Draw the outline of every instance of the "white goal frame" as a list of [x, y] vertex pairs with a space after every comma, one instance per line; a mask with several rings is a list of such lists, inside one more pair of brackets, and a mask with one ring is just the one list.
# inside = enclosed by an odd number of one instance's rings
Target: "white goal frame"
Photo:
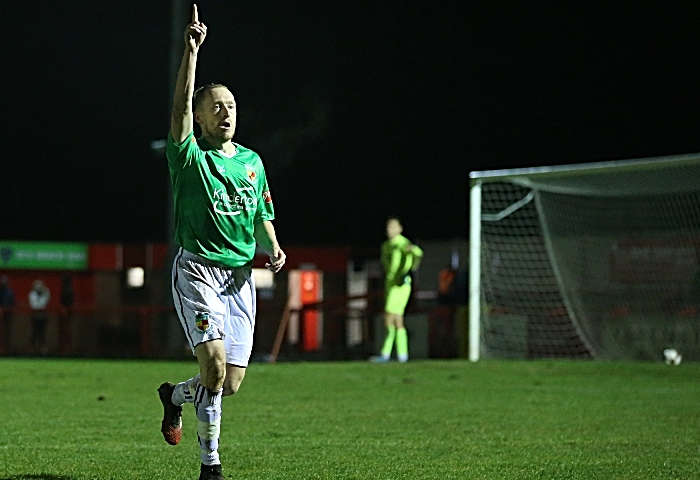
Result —
[[[548, 177], [574, 177], [584, 174], [613, 172], [621, 173], [668, 167], [681, 166], [700, 163], [700, 153], [686, 154], [625, 160], [619, 160], [551, 166], [481, 171], [470, 171], [469, 256], [469, 314], [469, 359], [473, 362], [480, 360], [482, 303], [481, 280], [481, 226], [485, 214], [482, 214], [482, 185], [491, 182], [508, 182], [533, 189], [533, 179], [542, 180]], [[532, 194], [500, 212], [488, 216], [504, 218], [532, 200]], [[570, 188], [553, 186], [547, 187], [548, 191], [560, 193], [571, 193]]]

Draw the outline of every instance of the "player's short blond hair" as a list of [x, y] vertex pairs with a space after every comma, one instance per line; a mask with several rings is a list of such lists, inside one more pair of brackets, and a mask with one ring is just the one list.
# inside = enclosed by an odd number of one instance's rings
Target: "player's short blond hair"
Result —
[[203, 101], [205, 92], [207, 92], [216, 88], [225, 88], [230, 91], [230, 89], [225, 85], [217, 83], [208, 83], [196, 89], [193, 95], [193, 111], [197, 111], [197, 110]]

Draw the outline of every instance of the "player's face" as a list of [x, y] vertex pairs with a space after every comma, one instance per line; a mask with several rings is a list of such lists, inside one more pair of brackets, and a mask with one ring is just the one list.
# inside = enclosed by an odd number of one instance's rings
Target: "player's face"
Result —
[[227, 88], [220, 87], [209, 90], [195, 114], [195, 119], [202, 129], [202, 134], [206, 137], [212, 137], [227, 141], [231, 140], [234, 134], [236, 126], [236, 104], [233, 95]]
[[402, 232], [402, 227], [400, 223], [396, 219], [392, 219], [387, 222], [386, 232], [388, 239], [393, 239]]

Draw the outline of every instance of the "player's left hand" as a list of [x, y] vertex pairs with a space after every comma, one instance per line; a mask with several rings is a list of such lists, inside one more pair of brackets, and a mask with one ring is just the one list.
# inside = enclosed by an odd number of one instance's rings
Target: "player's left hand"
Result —
[[266, 263], [265, 266], [267, 269], [275, 273], [279, 272], [285, 264], [286, 260], [286, 256], [284, 252], [278, 247], [274, 247], [272, 252], [270, 255], [270, 263]]

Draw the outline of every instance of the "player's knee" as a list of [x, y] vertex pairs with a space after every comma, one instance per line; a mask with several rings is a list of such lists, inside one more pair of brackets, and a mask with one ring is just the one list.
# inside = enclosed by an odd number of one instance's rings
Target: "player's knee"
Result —
[[385, 327], [388, 328], [391, 326], [394, 326], [394, 318], [393, 314], [386, 312], [384, 317], [385, 323]]
[[239, 389], [244, 377], [245, 373], [245, 369], [231, 369], [227, 374], [224, 382], [224, 386], [223, 395], [228, 396], [235, 394]]
[[205, 369], [206, 367], [205, 381], [203, 382], [208, 389], [213, 391], [217, 391], [221, 389], [224, 383], [226, 374], [226, 365], [224, 359], [217, 356], [212, 356], [206, 363]]
[[223, 390], [223, 395], [226, 396], [234, 395], [239, 390], [241, 383], [241, 381], [235, 382], [226, 382], [225, 380]]
[[387, 313], [385, 319], [385, 325], [387, 328], [392, 327], [399, 328], [399, 323], [401, 322], [402, 324], [402, 317], [399, 315], [392, 313]]
[[201, 377], [201, 384], [211, 391], [218, 391], [222, 388], [226, 374], [225, 352], [222, 340], [215, 340], [210, 342], [200, 343], [195, 349], [199, 364]]

